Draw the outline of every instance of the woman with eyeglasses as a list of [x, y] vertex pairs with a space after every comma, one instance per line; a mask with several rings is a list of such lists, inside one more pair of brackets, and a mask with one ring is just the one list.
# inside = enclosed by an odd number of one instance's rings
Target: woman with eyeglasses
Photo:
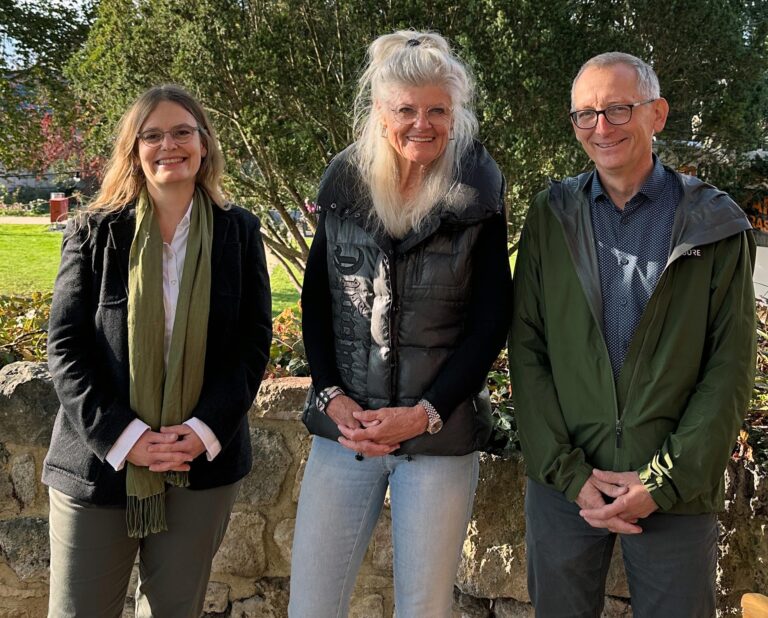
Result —
[[491, 408], [485, 384], [487, 373], [504, 343], [509, 319], [510, 273], [507, 253], [503, 176], [486, 150], [474, 139], [478, 125], [471, 108], [474, 87], [468, 70], [439, 34], [402, 31], [377, 38], [369, 48], [369, 62], [361, 78], [355, 106], [355, 142], [332, 161], [321, 182], [318, 200], [319, 226], [309, 254], [302, 296], [304, 341], [313, 380], [303, 419], [314, 437], [301, 488], [293, 547], [289, 615], [294, 618], [347, 616], [356, 576], [388, 492], [391, 504], [395, 605], [398, 618], [451, 616], [453, 586], [478, 479], [478, 450], [484, 448], [491, 431]]
[[224, 161], [212, 127], [202, 105], [179, 86], [163, 85], [146, 90], [124, 114], [100, 192], [84, 214], [67, 227], [51, 310], [48, 351], [51, 375], [61, 404], [43, 471], [43, 482], [49, 486], [51, 561], [49, 617], [121, 617], [134, 559], [139, 555], [139, 580], [136, 596], [136, 617], [187, 618], [201, 614], [211, 563], [225, 533], [240, 482], [252, 466], [247, 413], [257, 391], [268, 359], [271, 330], [270, 288], [257, 217], [226, 202], [220, 188]]

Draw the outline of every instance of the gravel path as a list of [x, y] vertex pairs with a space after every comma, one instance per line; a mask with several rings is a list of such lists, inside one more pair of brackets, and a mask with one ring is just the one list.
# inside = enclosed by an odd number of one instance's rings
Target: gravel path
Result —
[[50, 218], [47, 216], [6, 216], [0, 216], [0, 224], [25, 224], [29, 225], [42, 224], [50, 224]]

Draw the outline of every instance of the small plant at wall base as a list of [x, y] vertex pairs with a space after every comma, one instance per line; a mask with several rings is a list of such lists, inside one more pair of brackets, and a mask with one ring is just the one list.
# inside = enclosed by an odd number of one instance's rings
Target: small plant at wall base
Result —
[[0, 296], [0, 367], [12, 362], [21, 361], [45, 361], [47, 357], [47, 331], [52, 293], [42, 293], [36, 292], [31, 297], [9, 296]]
[[734, 459], [744, 459], [764, 466], [768, 460], [768, 302], [758, 298], [756, 307], [757, 321], [757, 359], [755, 379], [752, 399], [750, 403], [750, 410], [740, 433], [733, 455]]
[[273, 321], [273, 338], [270, 350], [270, 359], [266, 370], [265, 377], [274, 378], [292, 376], [309, 376], [309, 368], [303, 343], [301, 327], [301, 307], [298, 303], [296, 306], [284, 309]]
[[508, 366], [509, 362], [507, 349], [504, 348], [494, 363], [489, 373], [487, 383], [493, 408], [493, 429], [489, 443], [485, 450], [493, 455], [508, 456], [521, 450], [514, 414], [514, 409], [512, 397], [512, 390], [509, 380]]

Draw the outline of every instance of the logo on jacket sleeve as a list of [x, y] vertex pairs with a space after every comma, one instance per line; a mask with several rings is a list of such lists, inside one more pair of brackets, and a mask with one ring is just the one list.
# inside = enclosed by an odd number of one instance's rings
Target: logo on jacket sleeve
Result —
[[342, 255], [342, 249], [340, 245], [337, 245], [334, 251], [334, 264], [338, 271], [343, 275], [351, 275], [357, 273], [362, 267], [364, 260], [364, 256], [362, 250], [359, 248], [355, 248], [358, 257]]
[[694, 248], [687, 251], [682, 254], [683, 257], [701, 257], [702, 253], [700, 248]]

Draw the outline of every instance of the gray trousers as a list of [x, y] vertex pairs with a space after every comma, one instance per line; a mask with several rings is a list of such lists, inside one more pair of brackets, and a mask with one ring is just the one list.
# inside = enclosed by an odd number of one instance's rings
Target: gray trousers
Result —
[[[580, 517], [578, 505], [567, 500], [563, 494], [529, 479], [526, 496], [526, 538], [529, 593], [538, 618], [599, 618], [603, 609], [605, 584], [616, 535], [604, 529], [593, 528]], [[634, 618], [709, 618], [715, 616], [715, 582], [717, 547], [717, 520], [715, 514], [691, 515], [676, 515], [654, 513], [637, 523], [644, 529], [640, 535], [620, 535]]]
[[139, 580], [136, 592], [136, 618], [193, 618], [201, 615], [213, 558], [224, 536], [240, 482], [218, 488], [196, 491], [174, 487], [166, 488], [166, 516], [168, 531], [150, 535], [143, 539], [128, 538], [124, 509], [96, 506], [76, 500], [54, 489], [49, 489], [50, 505], [49, 525], [51, 552], [49, 618], [121, 618], [131, 573], [137, 552], [139, 556]]

